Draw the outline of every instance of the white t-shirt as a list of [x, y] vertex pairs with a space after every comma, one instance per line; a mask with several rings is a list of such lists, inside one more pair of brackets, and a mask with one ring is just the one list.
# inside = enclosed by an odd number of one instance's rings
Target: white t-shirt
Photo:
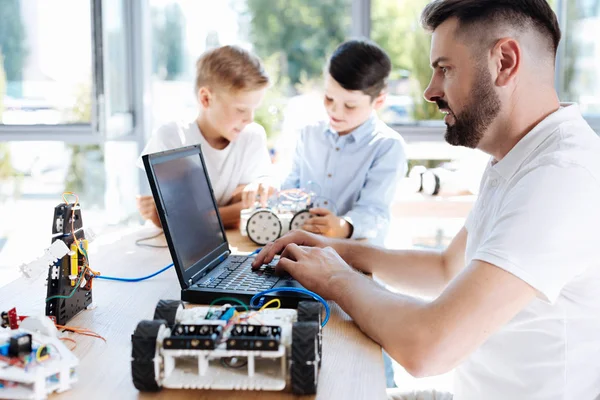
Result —
[[600, 400], [600, 257], [598, 252], [600, 231], [600, 139], [582, 117], [577, 105], [564, 105], [561, 109], [547, 117], [530, 132], [499, 162], [489, 164], [482, 179], [479, 197], [466, 223], [467, 232], [466, 263], [474, 259], [485, 261], [507, 271], [523, 280], [537, 290], [538, 296], [508, 323], [496, 332], [457, 369], [455, 375], [455, 400]]
[[[231, 142], [227, 147], [221, 150], [211, 147], [200, 131], [196, 121], [187, 123], [171, 122], [161, 126], [156, 130], [143, 150], [142, 155], [193, 145], [200, 144], [215, 197], [219, 206], [223, 206], [228, 204], [236, 187], [242, 184], [248, 184], [267, 177], [271, 176], [271, 162], [267, 147], [265, 130], [259, 124], [253, 123], [248, 125], [240, 134], [235, 142]], [[140, 158], [137, 165], [144, 168]]]

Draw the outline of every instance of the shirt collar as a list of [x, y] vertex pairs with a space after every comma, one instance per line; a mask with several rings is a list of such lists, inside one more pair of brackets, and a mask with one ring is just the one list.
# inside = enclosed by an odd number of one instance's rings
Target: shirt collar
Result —
[[[375, 132], [376, 124], [377, 126], [378, 118], [374, 112], [364, 123], [360, 125], [352, 131], [346, 136], [353, 142], [360, 142], [362, 139], [371, 135]], [[327, 132], [332, 134], [338, 138], [339, 133], [329, 126], [328, 125]]]
[[510, 179], [516, 172], [528, 156], [564, 122], [581, 118], [581, 114], [578, 105], [574, 103], [561, 103], [559, 109], [545, 118], [521, 139], [509, 152], [502, 160], [491, 166], [492, 170], [497, 173], [506, 180]]

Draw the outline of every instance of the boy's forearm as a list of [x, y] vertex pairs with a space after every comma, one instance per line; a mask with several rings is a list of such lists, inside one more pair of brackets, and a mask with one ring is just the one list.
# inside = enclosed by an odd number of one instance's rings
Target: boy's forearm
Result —
[[223, 224], [226, 229], [235, 229], [239, 227], [240, 217], [240, 213], [243, 208], [242, 202], [237, 202], [226, 206], [219, 207], [219, 211]]

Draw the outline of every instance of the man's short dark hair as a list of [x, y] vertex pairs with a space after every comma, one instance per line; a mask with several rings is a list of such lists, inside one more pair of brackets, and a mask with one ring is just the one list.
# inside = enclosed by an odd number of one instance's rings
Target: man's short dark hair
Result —
[[368, 95], [373, 99], [379, 95], [387, 85], [387, 79], [391, 70], [391, 62], [389, 56], [381, 48], [371, 41], [365, 40], [349, 40], [338, 46], [331, 56], [327, 69], [330, 75], [346, 90], [359, 90]]
[[424, 28], [433, 31], [449, 18], [457, 17], [459, 24], [459, 31], [464, 31], [474, 26], [478, 26], [484, 29], [502, 24], [520, 29], [531, 27], [538, 31], [543, 37], [548, 38], [548, 50], [552, 52], [554, 58], [561, 38], [561, 32], [556, 15], [546, 0], [434, 0], [426, 6], [421, 16], [421, 21]]

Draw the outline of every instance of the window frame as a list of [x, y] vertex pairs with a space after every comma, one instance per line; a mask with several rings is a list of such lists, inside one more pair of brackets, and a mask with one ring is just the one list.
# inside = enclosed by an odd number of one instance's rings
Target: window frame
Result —
[[[124, 33], [126, 42], [128, 94], [129, 112], [111, 117], [106, 116], [104, 101], [104, 87], [106, 83], [104, 69], [105, 60], [103, 43], [105, 33], [102, 29], [102, 12], [103, 0], [90, 0], [91, 24], [90, 38], [92, 42], [92, 77], [91, 104], [92, 110], [90, 123], [59, 124], [51, 125], [40, 124], [26, 125], [8, 125], [0, 124], [0, 141], [4, 142], [13, 141], [60, 141], [70, 144], [100, 144], [107, 140], [124, 141], [138, 140], [136, 132], [136, 118], [135, 111], [141, 108], [137, 106], [141, 99], [135, 89], [136, 71], [138, 67], [134, 65], [134, 54], [136, 48], [133, 44], [137, 33], [132, 22], [136, 19], [135, 12], [143, 9], [143, 5], [123, 0], [123, 19], [125, 23]], [[107, 129], [114, 133], [107, 139]]]
[[[75, 144], [98, 144], [108, 140], [113, 141], [137, 141], [142, 149], [145, 138], [143, 133], [151, 128], [151, 121], [144, 109], [144, 95], [150, 88], [150, 78], [151, 72], [147, 66], [151, 51], [147, 33], [151, 30], [149, 19], [149, 0], [132, 1], [123, 1], [127, 55], [127, 76], [130, 112], [107, 118], [104, 102], [104, 65], [106, 61], [103, 52], [104, 35], [101, 12], [104, 0], [90, 0], [92, 28], [91, 36], [92, 44], [92, 119], [89, 124], [23, 125], [0, 125], [0, 141], [62, 141]], [[413, 124], [391, 125], [409, 141], [443, 141], [445, 128], [443, 124], [430, 121], [417, 121]], [[371, 14], [372, 0], [352, 0], [351, 32], [353, 36], [369, 38], [371, 31]], [[564, 39], [560, 44], [557, 54], [555, 87], [559, 91], [562, 78], [562, 70], [564, 54]], [[566, 0], [557, 0], [557, 7], [556, 11], [560, 25], [564, 30], [566, 13], [565, 9]], [[585, 119], [596, 132], [600, 133], [600, 117], [586, 115]], [[112, 133], [107, 136], [107, 129]]]

